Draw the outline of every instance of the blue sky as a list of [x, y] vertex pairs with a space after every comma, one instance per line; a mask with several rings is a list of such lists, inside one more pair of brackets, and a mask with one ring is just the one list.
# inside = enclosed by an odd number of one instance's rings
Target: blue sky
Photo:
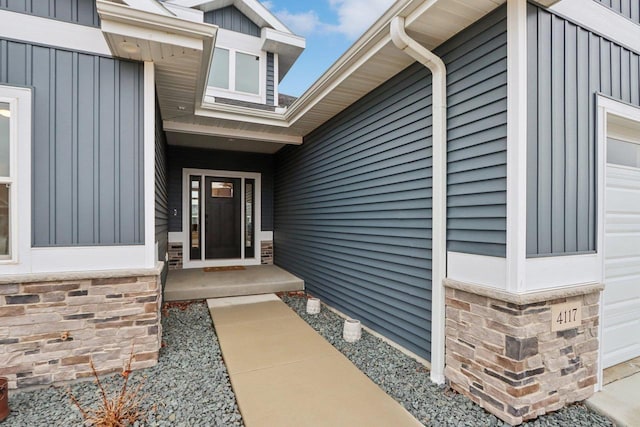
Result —
[[291, 0], [266, 0], [261, 2], [276, 16], [296, 34], [306, 38], [306, 49], [282, 81], [279, 88], [280, 93], [296, 96], [300, 96], [308, 88], [330, 67], [341, 54], [345, 52], [370, 25], [387, 10], [394, 0], [313, 0], [309, 1]]

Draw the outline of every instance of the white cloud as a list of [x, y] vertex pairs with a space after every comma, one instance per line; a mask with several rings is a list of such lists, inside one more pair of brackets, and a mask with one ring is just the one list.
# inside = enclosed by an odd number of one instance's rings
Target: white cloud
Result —
[[336, 31], [344, 34], [351, 39], [355, 39], [373, 24], [390, 6], [394, 0], [329, 0], [330, 5], [336, 12], [338, 16], [338, 25], [334, 27]]
[[296, 13], [292, 13], [286, 10], [281, 10], [274, 13], [278, 19], [280, 19], [294, 34], [307, 36], [317, 31], [321, 31], [325, 24], [321, 23], [319, 16], [315, 11], [311, 10], [304, 12]]
[[272, 0], [266, 0], [261, 3], [275, 14], [293, 33], [306, 36], [315, 33], [340, 33], [351, 39], [357, 38], [384, 13], [394, 0], [327, 0], [331, 8], [337, 14], [337, 24], [330, 24], [322, 21], [316, 11], [310, 10], [303, 12], [292, 13], [286, 9], [274, 10], [275, 6]]

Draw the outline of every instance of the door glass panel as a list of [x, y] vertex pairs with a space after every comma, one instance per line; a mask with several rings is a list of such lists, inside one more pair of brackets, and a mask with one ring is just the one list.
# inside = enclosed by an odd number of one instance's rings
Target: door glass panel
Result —
[[10, 236], [9, 232], [10, 228], [9, 213], [9, 205], [10, 185], [6, 184], [0, 184], [0, 259], [5, 259], [9, 258], [10, 252], [9, 253], [10, 242], [9, 240]]
[[209, 85], [218, 88], [229, 89], [229, 51], [221, 48], [215, 48], [209, 76]]
[[254, 211], [255, 207], [254, 200], [254, 189], [255, 183], [253, 179], [246, 179], [245, 182], [245, 258], [252, 258], [255, 256], [254, 241]]
[[236, 91], [245, 92], [255, 94], [259, 94], [259, 57], [238, 52], [236, 54]]
[[201, 220], [200, 216], [201, 208], [200, 210], [201, 196], [201, 177], [191, 176], [190, 179], [190, 259], [195, 260], [201, 259]]
[[607, 163], [637, 168], [640, 168], [640, 144], [633, 143], [615, 139], [609, 138], [607, 142]]
[[233, 183], [229, 182], [211, 182], [211, 197], [220, 198], [233, 198]]
[[10, 173], [10, 134], [9, 130], [10, 120], [10, 113], [9, 104], [0, 102], [0, 177], [9, 177]]

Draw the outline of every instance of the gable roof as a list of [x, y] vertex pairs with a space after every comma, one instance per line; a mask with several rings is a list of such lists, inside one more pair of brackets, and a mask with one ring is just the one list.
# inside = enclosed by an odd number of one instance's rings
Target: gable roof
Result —
[[282, 22], [257, 0], [167, 0], [166, 3], [177, 5], [190, 8], [196, 8], [206, 12], [230, 6], [234, 6], [258, 26], [262, 28], [270, 28], [285, 33], [294, 35]]

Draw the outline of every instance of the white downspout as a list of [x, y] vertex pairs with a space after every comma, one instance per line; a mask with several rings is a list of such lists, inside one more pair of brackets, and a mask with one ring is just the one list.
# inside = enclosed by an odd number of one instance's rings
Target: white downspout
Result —
[[390, 34], [393, 43], [397, 47], [428, 68], [432, 74], [432, 165], [432, 293], [431, 380], [436, 383], [441, 384], [445, 381], [444, 371], [445, 363], [445, 300], [443, 282], [446, 276], [446, 213], [447, 157], [446, 144], [447, 140], [446, 101], [446, 68], [444, 62], [436, 55], [408, 36], [405, 30], [405, 18], [396, 17], [391, 21]]

